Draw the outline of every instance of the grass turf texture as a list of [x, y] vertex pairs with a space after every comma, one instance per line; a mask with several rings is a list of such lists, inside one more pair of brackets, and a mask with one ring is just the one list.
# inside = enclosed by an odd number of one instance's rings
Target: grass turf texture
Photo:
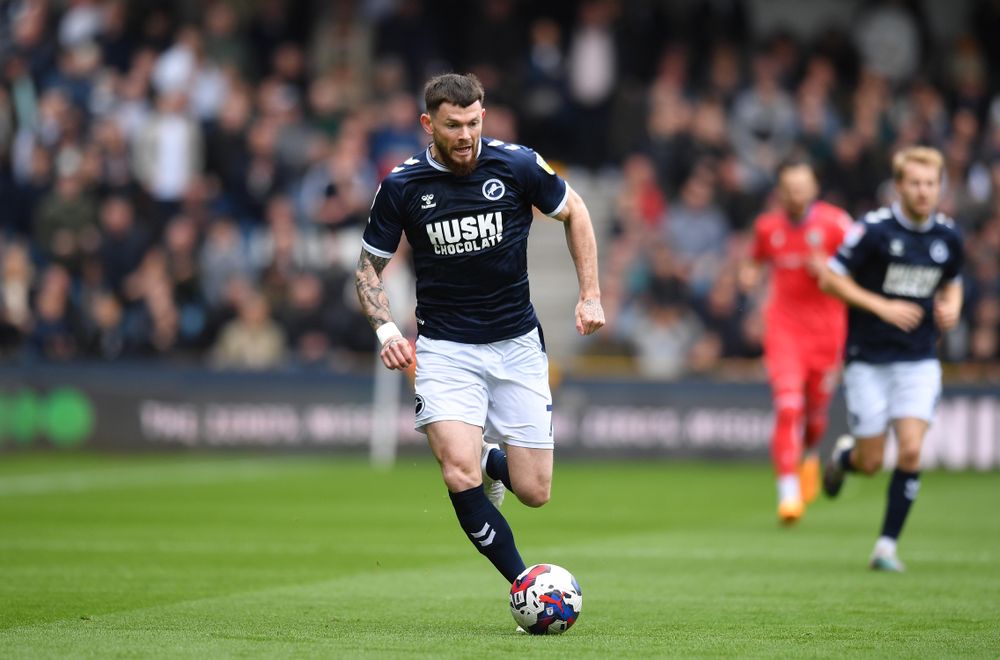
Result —
[[880, 522], [887, 478], [850, 478], [838, 501], [815, 503], [797, 529], [781, 529], [775, 522], [773, 482], [766, 466], [675, 463], [558, 463], [552, 502], [541, 510], [528, 510], [509, 497], [504, 508], [527, 563], [556, 562], [576, 573], [584, 591], [584, 609], [578, 624], [565, 635], [541, 638], [514, 634], [503, 581], [463, 536], [431, 461], [407, 459], [391, 473], [373, 472], [359, 459], [121, 456], [0, 455], [0, 657], [493, 657], [546, 654], [561, 657], [672, 656], [997, 656], [1000, 652], [1000, 474], [927, 473], [899, 551], [909, 570], [903, 575], [875, 574], [865, 565]]

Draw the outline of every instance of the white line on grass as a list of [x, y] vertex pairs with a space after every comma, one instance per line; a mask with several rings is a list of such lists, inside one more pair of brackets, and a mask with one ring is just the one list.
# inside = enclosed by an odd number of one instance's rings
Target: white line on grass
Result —
[[305, 464], [295, 462], [282, 465], [281, 461], [262, 459], [238, 459], [230, 461], [211, 461], [171, 463], [156, 465], [145, 464], [132, 466], [109, 467], [42, 474], [5, 476], [0, 478], [0, 497], [57, 493], [114, 490], [123, 488], [154, 487], [171, 484], [191, 484], [212, 483], [220, 481], [239, 481], [274, 476], [283, 472], [275, 468], [282, 467], [299, 469]]

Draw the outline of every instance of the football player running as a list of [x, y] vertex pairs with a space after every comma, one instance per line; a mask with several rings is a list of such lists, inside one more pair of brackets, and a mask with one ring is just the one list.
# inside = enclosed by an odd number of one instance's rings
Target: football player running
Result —
[[770, 287], [765, 308], [764, 359], [772, 391], [775, 419], [770, 447], [777, 481], [778, 520], [787, 526], [800, 520], [807, 504], [816, 498], [820, 485], [819, 446], [827, 429], [829, 405], [839, 377], [846, 327], [845, 304], [821, 292], [817, 276], [826, 260], [836, 251], [852, 221], [842, 208], [817, 200], [819, 186], [812, 166], [803, 159], [791, 159], [782, 163], [777, 170], [777, 208], [761, 214], [755, 221], [750, 259], [741, 268], [741, 285], [746, 289], [754, 287], [764, 266], [770, 267]]
[[[431, 79], [425, 86], [426, 111], [419, 120], [431, 144], [392, 170], [376, 192], [355, 277], [360, 302], [380, 342], [382, 363], [389, 369], [407, 369], [416, 361], [416, 429], [426, 434], [462, 529], [473, 544], [510, 583], [525, 569], [510, 527], [498, 509], [506, 487], [528, 506], [539, 507], [549, 501], [553, 466], [552, 402], [542, 330], [529, 297], [526, 251], [533, 207], [564, 223], [567, 242], [580, 286], [575, 313], [576, 330], [589, 335], [605, 325], [599, 292], [596, 242], [588, 209], [579, 195], [532, 149], [483, 136], [484, 89], [473, 75], [444, 74]], [[414, 351], [393, 322], [381, 272], [395, 252], [404, 232], [411, 247], [416, 278], [418, 336]]]
[[937, 149], [913, 146], [897, 153], [893, 160], [893, 175], [899, 202], [871, 212], [853, 226], [822, 278], [822, 288], [850, 305], [844, 379], [849, 428], [854, 437], [846, 436], [837, 441], [830, 463], [825, 467], [823, 488], [831, 498], [838, 494], [848, 473], [874, 474], [881, 468], [888, 431], [891, 425], [898, 444], [898, 461], [890, 479], [882, 528], [869, 562], [871, 569], [896, 572], [905, 570], [897, 555], [897, 541], [919, 488], [921, 447], [941, 391], [941, 368], [935, 352], [940, 331], [951, 329], [958, 321], [963, 299], [963, 287], [960, 275], [963, 261], [963, 245], [953, 220], [936, 211], [941, 191], [944, 158]]

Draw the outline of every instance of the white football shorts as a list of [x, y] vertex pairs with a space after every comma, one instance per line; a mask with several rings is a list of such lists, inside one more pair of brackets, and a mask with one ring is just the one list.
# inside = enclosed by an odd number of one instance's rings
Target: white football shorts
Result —
[[552, 449], [554, 445], [552, 419], [552, 400], [548, 378], [548, 360], [541, 343], [538, 330], [534, 329], [521, 337], [484, 344], [470, 344], [418, 337], [416, 344], [415, 415], [415, 428], [423, 433], [426, 425], [438, 421], [455, 420], [482, 427], [487, 441], [531, 448]]
[[870, 437], [880, 435], [887, 430], [891, 421], [902, 418], [916, 418], [931, 422], [941, 393], [941, 366], [937, 359], [927, 359], [918, 361], [877, 364], [850, 362], [845, 369], [843, 378], [849, 430], [856, 437]]

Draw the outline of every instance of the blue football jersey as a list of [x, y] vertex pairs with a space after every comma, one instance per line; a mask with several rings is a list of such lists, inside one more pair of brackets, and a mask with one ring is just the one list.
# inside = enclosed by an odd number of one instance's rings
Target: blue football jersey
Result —
[[846, 360], [881, 363], [921, 360], [936, 357], [935, 347], [939, 332], [933, 317], [933, 297], [940, 287], [959, 278], [963, 262], [963, 248], [960, 235], [951, 219], [937, 212], [926, 222], [918, 225], [906, 218], [897, 204], [868, 213], [850, 229], [837, 253], [830, 260], [830, 268], [840, 274], [848, 274], [862, 287], [889, 298], [903, 299], [919, 304], [925, 311], [920, 325], [911, 332], [906, 332], [859, 308], [849, 307]]
[[404, 231], [411, 246], [416, 279], [417, 318], [419, 333], [430, 338], [480, 344], [521, 336], [539, 324], [530, 300], [527, 267], [527, 241], [533, 216], [532, 205], [552, 217], [565, 207], [569, 187], [538, 154], [525, 147], [483, 137], [480, 141], [477, 165], [468, 176], [457, 176], [432, 158], [429, 148], [393, 169], [377, 190], [363, 239], [363, 248], [375, 255], [388, 258], [394, 254]]

